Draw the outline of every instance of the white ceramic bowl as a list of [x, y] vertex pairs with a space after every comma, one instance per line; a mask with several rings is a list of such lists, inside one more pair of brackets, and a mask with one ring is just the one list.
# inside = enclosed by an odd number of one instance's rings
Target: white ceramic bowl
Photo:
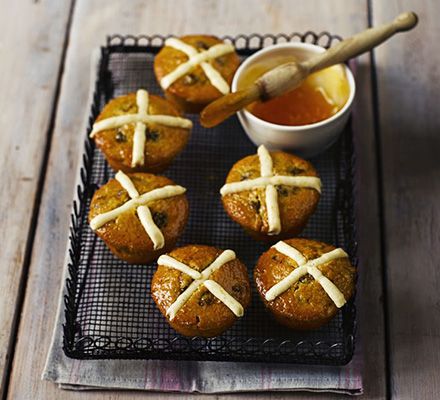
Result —
[[[263, 144], [271, 149], [277, 149], [290, 150], [303, 157], [312, 157], [324, 151], [334, 143], [343, 129], [349, 116], [355, 93], [355, 82], [351, 71], [344, 65], [345, 73], [349, 86], [349, 96], [344, 106], [335, 114], [329, 118], [319, 122], [300, 126], [288, 126], [271, 123], [261, 119], [244, 109], [238, 112], [238, 117], [244, 130], [253, 143], [257, 145]], [[232, 83], [232, 92], [236, 91], [241, 77], [244, 71], [251, 66], [273, 57], [281, 57], [292, 56], [301, 61], [326, 50], [322, 47], [310, 44], [300, 43], [284, 43], [267, 47], [259, 51], [245, 60], [237, 70]]]

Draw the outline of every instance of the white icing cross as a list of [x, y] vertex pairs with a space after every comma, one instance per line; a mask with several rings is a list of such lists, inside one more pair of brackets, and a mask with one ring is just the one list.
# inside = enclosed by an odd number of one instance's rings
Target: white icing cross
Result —
[[110, 117], [94, 123], [93, 128], [90, 134], [91, 139], [98, 132], [105, 130], [118, 128], [131, 123], [135, 123], [135, 129], [133, 139], [132, 159], [131, 166], [135, 167], [139, 165], [144, 165], [144, 159], [146, 136], [146, 132], [147, 124], [154, 123], [171, 127], [183, 128], [188, 129], [192, 128], [192, 122], [184, 118], [168, 115], [148, 115], [149, 97], [148, 92], [143, 89], [139, 89], [136, 94], [136, 102], [138, 109], [138, 113], [134, 114], [128, 114]]
[[334, 283], [324, 276], [317, 266], [324, 264], [336, 259], [348, 257], [347, 253], [339, 247], [312, 260], [307, 260], [298, 250], [284, 242], [281, 241], [272, 247], [279, 252], [292, 259], [297, 263], [298, 267], [293, 270], [289, 275], [273, 286], [266, 292], [265, 297], [266, 301], [271, 301], [286, 291], [304, 275], [309, 274], [318, 282], [337, 307], [340, 308], [346, 303], [343, 293], [338, 289]]
[[194, 280], [177, 298], [171, 306], [167, 309], [166, 314], [172, 321], [178, 312], [198, 289], [203, 285], [216, 297], [222, 302], [238, 317], [243, 316], [244, 310], [241, 304], [233, 297], [220, 285], [216, 282], [209, 279], [211, 275], [225, 264], [237, 258], [233, 250], [225, 250], [206, 268], [201, 273], [167, 255], [160, 256], [157, 263], [161, 265], [176, 269], [190, 276]]
[[178, 185], [168, 185], [160, 188], [154, 189], [141, 195], [137, 191], [133, 183], [128, 176], [121, 171], [116, 174], [115, 178], [128, 193], [131, 199], [126, 202], [122, 205], [112, 210], [96, 216], [90, 221], [90, 226], [94, 231], [102, 226], [106, 223], [117, 218], [123, 213], [135, 208], [140, 221], [147, 234], [153, 242], [153, 248], [156, 250], [164, 247], [165, 243], [164, 237], [161, 231], [154, 221], [150, 210], [147, 203], [179, 195], [185, 193], [186, 189]]
[[268, 235], [278, 235], [281, 231], [281, 224], [278, 201], [278, 194], [275, 185], [282, 185], [291, 186], [312, 188], [321, 193], [321, 181], [318, 177], [304, 176], [286, 176], [273, 174], [273, 162], [269, 152], [263, 144], [258, 147], [258, 154], [260, 162], [260, 170], [261, 177], [249, 180], [229, 183], [225, 184], [220, 190], [222, 196], [233, 193], [260, 188], [265, 188], [266, 202], [269, 230]]
[[160, 80], [160, 84], [163, 89], [166, 89], [170, 86], [177, 80], [184, 76], [197, 66], [200, 65], [211, 84], [219, 90], [223, 94], [229, 93], [230, 89], [229, 85], [222, 76], [208, 61], [234, 51], [234, 45], [223, 43], [217, 44], [202, 52], [198, 52], [197, 49], [186, 43], [176, 38], [170, 38], [165, 41], [165, 45], [176, 49], [186, 54], [189, 59], [184, 63], [179, 65], [176, 69], [165, 76]]

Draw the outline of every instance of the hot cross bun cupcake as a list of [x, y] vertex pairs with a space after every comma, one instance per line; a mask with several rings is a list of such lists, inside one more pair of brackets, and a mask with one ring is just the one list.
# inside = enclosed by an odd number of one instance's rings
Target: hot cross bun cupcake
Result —
[[240, 62], [233, 46], [225, 43], [214, 36], [200, 35], [189, 35], [178, 38], [171, 38], [166, 40], [165, 45], [155, 58], [154, 65], [155, 75], [167, 98], [174, 102], [183, 111], [191, 113], [198, 113], [208, 104], [225, 94], [230, 92], [230, 85]]
[[185, 193], [186, 189], [176, 184], [166, 177], [143, 173], [136, 173], [127, 175], [120, 171], [114, 177], [96, 191], [92, 199], [88, 219], [91, 227], [106, 244], [115, 256], [130, 263], [143, 264], [153, 261], [160, 255], [172, 249], [183, 231], [188, 218], [189, 208]]
[[121, 170], [127, 173], [134, 172], [162, 172], [183, 149], [188, 141], [192, 125], [191, 121], [182, 117], [175, 107], [168, 101], [158, 96], [148, 94], [146, 90], [140, 89], [136, 93], [132, 93], [112, 99], [103, 109], [97, 118], [90, 136], [94, 139], [97, 146], [103, 153], [111, 167], [116, 171]]
[[283, 238], [295, 236], [302, 232], [310, 216], [314, 213], [320, 197], [321, 183], [316, 171], [311, 163], [293, 155], [280, 151], [268, 152], [264, 146], [259, 146], [257, 155], [248, 156], [236, 162], [230, 171], [226, 179], [226, 183], [220, 191], [224, 208], [230, 218], [242, 226], [254, 239], [274, 242]]
[[289, 239], [278, 243], [260, 256], [254, 271], [254, 277], [258, 291], [266, 307], [280, 323], [292, 329], [305, 330], [318, 328], [331, 320], [337, 312], [353, 295], [355, 288], [355, 269], [351, 264], [347, 255], [342, 249], [320, 242], [304, 239]]
[[232, 250], [223, 251], [214, 247], [199, 245], [190, 245], [173, 250], [170, 254], [161, 256], [158, 260], [158, 268], [152, 279], [151, 292], [153, 298], [159, 309], [173, 328], [182, 335], [208, 337], [217, 336], [232, 326], [237, 319], [242, 316], [251, 299], [250, 285], [246, 267], [236, 257]]

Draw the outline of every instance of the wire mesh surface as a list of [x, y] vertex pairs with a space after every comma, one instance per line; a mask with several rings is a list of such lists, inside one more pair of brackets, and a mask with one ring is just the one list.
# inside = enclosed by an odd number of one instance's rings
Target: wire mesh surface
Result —
[[[266, 312], [254, 286], [252, 302], [244, 317], [220, 337], [212, 338], [184, 338], [171, 329], [150, 296], [150, 284], [156, 265], [129, 265], [113, 256], [104, 244], [93, 232], [87, 223], [90, 200], [96, 188], [106, 183], [114, 174], [98, 149], [86, 139], [78, 198], [74, 204], [70, 234], [70, 258], [65, 301], [64, 350], [67, 356], [78, 358], [135, 358], [288, 362], [316, 364], [345, 364], [352, 358], [354, 344], [355, 316], [354, 302], [350, 300], [331, 322], [320, 329], [307, 332], [295, 332], [282, 327]], [[178, 246], [191, 243], [208, 244], [224, 249], [231, 248], [248, 267], [250, 278], [257, 258], [268, 246], [256, 242], [245, 234], [240, 227], [228, 218], [222, 207], [219, 191], [232, 164], [239, 159], [256, 151], [255, 146], [249, 141], [235, 117], [212, 129], [203, 129], [193, 117], [194, 126], [190, 142], [184, 151], [164, 174], [186, 188], [190, 207], [189, 222]], [[312, 160], [323, 182], [323, 191], [317, 211], [312, 217], [302, 236], [324, 241], [345, 248], [356, 265], [356, 247], [353, 216], [353, 171], [350, 123], [338, 142], [324, 154]], [[153, 57], [164, 41], [161, 37], [127, 37], [113, 36], [103, 49], [89, 129], [99, 111], [110, 98], [145, 88], [151, 93], [162, 94], [152, 71]], [[303, 35], [293, 35], [237, 37], [235, 42], [241, 56], [248, 55], [263, 45], [280, 40], [307, 40], [314, 43], [327, 39], [324, 45], [329, 46], [335, 37], [325, 33], [319, 35], [309, 32]]]

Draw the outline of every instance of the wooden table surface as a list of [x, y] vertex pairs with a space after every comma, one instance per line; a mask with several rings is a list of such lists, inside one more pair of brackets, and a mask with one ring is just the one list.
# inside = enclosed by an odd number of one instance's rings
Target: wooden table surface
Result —
[[156, 399], [235, 398], [281, 399], [340, 398], [333, 396], [275, 393], [214, 396], [121, 392], [61, 392], [54, 384], [40, 380], [56, 312], [77, 162], [83, 143], [82, 121], [89, 108], [87, 101], [91, 54], [111, 33], [160, 34], [207, 33], [218, 34], [299, 32], [325, 30], [345, 36], [391, 19], [400, 12], [413, 9], [419, 14], [420, 22], [415, 31], [397, 36], [371, 54], [360, 57], [357, 78], [356, 114], [359, 182], [357, 213], [360, 247], [359, 330], [365, 354], [365, 399], [435, 399], [440, 397], [440, 298], [438, 294], [440, 283], [439, 253], [440, 245], [440, 127], [438, 105], [440, 89], [440, 39], [440, 2], [408, 0], [331, 0], [180, 0], [117, 1], [105, 0], [0, 0], [0, 127], [0, 158], [5, 161], [0, 173], [3, 194], [0, 198], [1, 243], [0, 286], [0, 394], [7, 399], [125, 399], [137, 397]]

